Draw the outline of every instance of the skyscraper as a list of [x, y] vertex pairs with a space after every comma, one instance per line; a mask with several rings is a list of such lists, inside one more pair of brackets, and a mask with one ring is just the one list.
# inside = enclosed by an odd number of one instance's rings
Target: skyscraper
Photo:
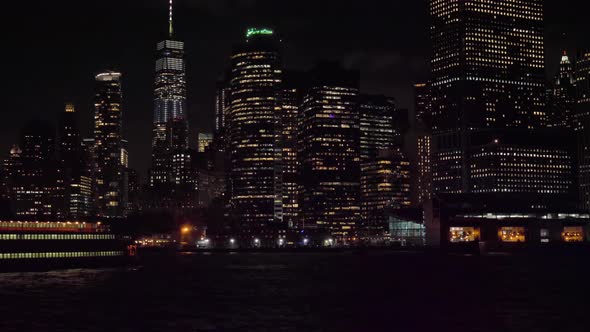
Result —
[[230, 110], [231, 102], [231, 94], [229, 84], [225, 79], [217, 83], [215, 105], [215, 122], [214, 143], [216, 150], [221, 152], [226, 151], [229, 143], [228, 140], [229, 133], [228, 124], [228, 114]]
[[300, 172], [300, 161], [298, 157], [299, 122], [300, 116], [300, 108], [305, 90], [305, 86], [307, 77], [304, 72], [290, 71], [284, 72], [281, 101], [281, 118], [280, 122], [282, 129], [281, 137], [282, 157], [282, 175], [283, 217], [284, 222], [290, 227], [301, 229], [301, 214], [300, 193], [301, 189]]
[[65, 108], [65, 111], [60, 113], [60, 124], [58, 129], [59, 135], [59, 151], [60, 165], [62, 172], [64, 191], [64, 198], [63, 202], [66, 218], [73, 220], [78, 220], [90, 217], [92, 209], [92, 175], [83, 157], [82, 144], [78, 127], [78, 117], [74, 104], [68, 103]]
[[586, 210], [590, 210], [590, 49], [581, 50], [576, 64], [575, 73], [576, 95], [576, 103], [573, 118], [573, 126], [576, 131], [578, 139], [578, 150], [579, 166], [578, 177], [581, 206]]
[[545, 90], [543, 0], [499, 0], [492, 3], [487, 0], [454, 1], [446, 0], [430, 0], [430, 11], [433, 22], [431, 33], [433, 47], [432, 68], [432, 83], [434, 128], [435, 132], [442, 133], [452, 131], [456, 128], [467, 130], [474, 128], [501, 128], [506, 127], [529, 128], [539, 128], [545, 124]]
[[547, 124], [551, 127], [559, 127], [564, 128], [571, 127], [573, 123], [573, 116], [576, 99], [575, 81], [574, 72], [574, 67], [566, 51], [564, 51], [560, 61], [559, 71], [556, 76], [550, 91], [547, 108]]
[[96, 75], [95, 114], [94, 140], [95, 176], [97, 195], [97, 213], [100, 218], [120, 218], [124, 216], [125, 208], [122, 195], [123, 168], [121, 164], [121, 153], [122, 105], [121, 73], [109, 71]]
[[[360, 123], [360, 146], [361, 162], [368, 161], [375, 159], [378, 155], [380, 150], [394, 148], [394, 144], [398, 143], [395, 138], [401, 135], [395, 127], [394, 121], [396, 109], [394, 99], [389, 97], [378, 95], [360, 95], [359, 101]], [[397, 149], [401, 146], [395, 146]]]
[[300, 128], [301, 134], [300, 158], [302, 165], [302, 189], [303, 223], [305, 229], [326, 232], [344, 241], [354, 238], [360, 221], [360, 140], [359, 117], [359, 73], [345, 70], [334, 64], [323, 64], [311, 72], [311, 85], [303, 99]]
[[361, 194], [362, 202], [361, 215], [362, 215], [364, 235], [370, 237], [383, 237], [387, 230], [387, 210], [397, 210], [410, 207], [410, 165], [399, 149], [380, 149], [377, 156], [361, 163]]
[[[157, 44], [157, 57], [155, 69], [154, 100], [154, 114], [152, 144], [152, 166], [150, 172], [150, 184], [155, 192], [164, 192], [169, 191], [170, 177], [170, 166], [172, 155], [172, 150], [184, 149], [188, 148], [188, 135], [183, 137], [167, 134], [167, 130], [174, 130], [171, 126], [176, 127], [180, 125], [185, 126], [188, 133], [188, 123], [186, 115], [186, 80], [184, 56], [184, 42], [174, 39], [172, 8], [172, 1], [170, 1], [169, 15], [168, 38]], [[174, 137], [174, 141], [167, 140], [167, 137]]]
[[431, 88], [428, 83], [418, 83], [414, 85], [414, 98], [415, 118], [416, 122], [421, 122], [428, 126], [430, 126], [432, 122], [432, 111]]
[[416, 137], [417, 157], [416, 163], [417, 183], [416, 190], [417, 188], [417, 204], [422, 205], [427, 201], [432, 198], [432, 137], [430, 133], [422, 129], [418, 129]]
[[17, 217], [22, 220], [58, 220], [64, 217], [63, 204], [63, 182], [61, 174], [61, 169], [58, 165], [55, 152], [55, 129], [47, 123], [35, 120], [28, 123], [22, 130], [20, 145], [22, 149], [16, 147], [11, 150], [10, 164], [9, 169], [12, 198], [14, 205], [13, 209]]
[[152, 148], [152, 166], [150, 172], [151, 199], [149, 204], [152, 208], [168, 210], [176, 214], [182, 214], [193, 207], [196, 203], [195, 178], [191, 169], [191, 154], [188, 148], [189, 131], [186, 110], [186, 81], [184, 53], [184, 43], [174, 38], [172, 1], [170, 1], [168, 27], [168, 38], [158, 43], [157, 48], [158, 56], [156, 62], [156, 71], [154, 89], [154, 114]]
[[247, 227], [260, 227], [275, 222], [282, 223], [281, 150], [279, 145], [280, 135], [280, 104], [282, 71], [278, 40], [273, 30], [252, 28], [246, 32], [246, 42], [236, 49], [231, 58], [231, 104], [228, 122], [230, 130], [230, 153], [231, 165], [229, 189], [232, 214], [238, 218]]
[[466, 158], [469, 132], [480, 129], [511, 128], [539, 129], [546, 125], [543, 13], [543, 2], [539, 0], [500, 0], [492, 2], [485, 0], [454, 1], [446, 0], [430, 0], [430, 12], [432, 20], [431, 35], [433, 53], [431, 62], [432, 74], [431, 92], [432, 96], [433, 137], [433, 174], [435, 191], [455, 193], [469, 192], [469, 162]]

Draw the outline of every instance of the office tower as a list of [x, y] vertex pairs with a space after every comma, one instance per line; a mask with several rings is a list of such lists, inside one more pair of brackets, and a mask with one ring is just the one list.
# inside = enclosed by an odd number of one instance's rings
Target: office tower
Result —
[[65, 210], [65, 215], [67, 219], [74, 220], [79, 220], [90, 217], [92, 209], [92, 174], [85, 163], [83, 155], [83, 148], [78, 127], [78, 115], [74, 105], [68, 102], [65, 107], [65, 111], [60, 114], [60, 124], [58, 129], [59, 137], [59, 154], [62, 178], [64, 189], [64, 200], [62, 203]]
[[201, 153], [205, 152], [208, 147], [213, 143], [214, 136], [210, 133], [199, 133], [198, 138], [198, 151]]
[[426, 83], [418, 83], [414, 85], [414, 95], [415, 121], [424, 123], [425, 125], [430, 126], [432, 122], [432, 102], [431, 98], [430, 85]]
[[548, 126], [553, 127], [564, 128], [571, 127], [573, 120], [573, 116], [576, 96], [574, 70], [573, 65], [566, 51], [564, 51], [560, 63], [559, 70], [551, 87], [547, 106], [547, 122]]
[[127, 215], [140, 211], [142, 207], [141, 204], [141, 190], [139, 174], [136, 170], [130, 168], [125, 169], [126, 176], [127, 190], [127, 205], [126, 207], [127, 211]]
[[[406, 124], [407, 111], [397, 112], [395, 105], [395, 100], [389, 97], [377, 95], [360, 95], [359, 101], [360, 123], [361, 201], [362, 232], [364, 237], [384, 236], [386, 219], [385, 207], [392, 209], [399, 209], [408, 207], [410, 201], [409, 196], [409, 188], [402, 184], [402, 178], [409, 181], [409, 163], [405, 158], [402, 151], [401, 133]], [[403, 167], [403, 174], [399, 171]], [[404, 196], [403, 203], [400, 196]]]
[[443, 0], [430, 0], [431, 17], [433, 21], [432, 30], [433, 57], [431, 62], [434, 128], [435, 132], [442, 133], [459, 128], [466, 130], [473, 128], [501, 128], [505, 127], [528, 128], [539, 128], [545, 125], [544, 98], [545, 80], [543, 22], [543, 2], [539, 0], [499, 0], [492, 4], [486, 0], [455, 1]]
[[173, 32], [172, 2], [170, 4], [168, 37], [157, 44], [157, 57], [155, 69], [154, 100], [154, 114], [152, 144], [152, 166], [150, 172], [150, 185], [155, 193], [170, 194], [170, 166], [172, 155], [172, 150], [188, 149], [188, 136], [182, 138], [178, 141], [170, 141], [166, 139], [171, 135], [166, 131], [175, 130], [169, 126], [184, 125], [188, 129], [188, 123], [186, 113], [186, 81], [184, 55], [184, 42], [174, 39]]
[[298, 157], [298, 141], [300, 108], [302, 101], [307, 77], [304, 72], [290, 71], [285, 71], [283, 79], [281, 102], [281, 118], [280, 123], [282, 127], [281, 139], [282, 155], [282, 175], [283, 219], [284, 223], [290, 227], [300, 229], [302, 228], [301, 221], [300, 194], [301, 187], [300, 174], [300, 161]]
[[400, 136], [400, 132], [396, 129], [394, 121], [396, 114], [395, 100], [389, 97], [378, 95], [360, 95], [359, 103], [360, 119], [360, 150], [361, 162], [372, 160], [377, 157], [379, 150], [390, 149], [395, 147], [400, 148], [396, 141], [396, 137]]
[[433, 128], [433, 163], [434, 191], [439, 192], [460, 193], [469, 191], [469, 162], [464, 158], [468, 143], [466, 137], [472, 130], [502, 128], [540, 128], [546, 125], [545, 102], [545, 84], [543, 18], [543, 4], [541, 0], [501, 0], [491, 3], [486, 0], [454, 1], [444, 0], [430, 0], [430, 12], [432, 20], [431, 35], [433, 53], [431, 63], [432, 75], [431, 87]]
[[575, 153], [575, 137], [567, 130], [543, 129], [525, 132], [516, 129], [473, 131], [469, 136], [469, 148], [466, 152], [466, 158], [469, 162], [469, 171], [471, 176], [469, 192], [474, 193], [515, 193], [554, 196], [573, 196], [574, 191]]
[[581, 205], [585, 210], [590, 210], [590, 49], [580, 51], [575, 70], [576, 98], [573, 126], [576, 131], [578, 140], [578, 162], [579, 166], [578, 175], [579, 190]]
[[107, 71], [96, 76], [95, 115], [94, 140], [95, 176], [97, 195], [97, 213], [100, 218], [123, 218], [125, 210], [122, 197], [123, 185], [123, 168], [121, 164], [121, 153], [122, 141], [121, 137], [122, 117], [122, 101], [121, 74], [113, 71]]
[[64, 112], [61, 112], [59, 118], [59, 126], [58, 130], [59, 136], [59, 155], [61, 163], [66, 167], [75, 167], [75, 164], [79, 162], [80, 158], [81, 140], [78, 128], [78, 119], [76, 110], [74, 105], [70, 103], [66, 103]]
[[196, 205], [195, 194], [195, 186], [196, 180], [191, 169], [191, 153], [189, 149], [189, 130], [186, 109], [186, 81], [184, 53], [184, 43], [174, 38], [172, 10], [172, 2], [170, 2], [170, 9], [168, 38], [157, 44], [158, 57], [156, 63], [156, 70], [154, 90], [154, 115], [152, 149], [152, 166], [150, 170], [150, 196], [149, 207], [157, 209], [164, 209], [177, 215], [182, 215]]
[[9, 171], [11, 177], [10, 181], [13, 201], [13, 209], [18, 219], [25, 220], [58, 220], [64, 217], [63, 206], [59, 205], [63, 200], [63, 184], [60, 168], [55, 155], [55, 132], [53, 127], [41, 121], [31, 121], [24, 128], [21, 133], [20, 149], [15, 147], [11, 152]]
[[359, 73], [347, 71], [337, 65], [325, 63], [319, 66], [311, 72], [311, 84], [303, 99], [300, 129], [301, 133], [300, 158], [302, 165], [302, 191], [303, 223], [305, 229], [327, 232], [344, 242], [356, 237], [356, 229], [360, 220], [360, 156], [359, 101]]
[[[15, 181], [22, 170], [22, 151], [18, 145], [13, 145], [10, 150], [9, 155], [3, 162], [3, 168], [4, 182], [6, 186], [5, 191], [6, 197], [12, 204], [15, 200], [15, 190], [18, 190], [18, 186], [15, 186]], [[14, 210], [13, 208], [9, 208], [10, 210]]]
[[228, 114], [230, 110], [231, 102], [231, 94], [228, 81], [224, 80], [218, 82], [216, 87], [215, 112], [215, 124], [214, 143], [216, 151], [226, 151], [229, 143], [228, 138]]
[[417, 161], [416, 165], [417, 175], [417, 204], [422, 207], [424, 203], [432, 198], [432, 160], [431, 156], [432, 152], [432, 136], [427, 130], [418, 128], [416, 137], [417, 149]]
[[264, 226], [274, 222], [282, 223], [282, 207], [280, 166], [281, 152], [278, 142], [280, 138], [279, 131], [281, 83], [282, 70], [278, 39], [271, 29], [248, 29], [246, 36], [246, 42], [236, 49], [231, 58], [231, 104], [228, 122], [230, 130], [230, 197], [231, 213], [242, 222], [244, 226], [254, 228]]
[[361, 213], [362, 215], [364, 235], [370, 237], [379, 237], [384, 236], [387, 230], [388, 211], [401, 209], [410, 207], [411, 203], [410, 196], [410, 165], [399, 149], [383, 149], [378, 151], [377, 156], [361, 164], [361, 192], [362, 204]]

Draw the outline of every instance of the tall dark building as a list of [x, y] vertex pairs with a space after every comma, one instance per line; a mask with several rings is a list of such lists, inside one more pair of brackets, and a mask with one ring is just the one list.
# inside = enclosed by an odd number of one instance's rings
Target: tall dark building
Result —
[[125, 208], [122, 195], [123, 189], [123, 168], [120, 161], [122, 142], [121, 134], [122, 126], [122, 97], [121, 74], [113, 71], [107, 71], [96, 76], [95, 115], [94, 140], [95, 178], [97, 194], [97, 213], [100, 218], [120, 218], [124, 216]]
[[560, 63], [559, 71], [556, 76], [550, 91], [547, 108], [547, 123], [549, 127], [567, 128], [572, 126], [574, 109], [576, 101], [576, 93], [574, 71], [574, 67], [567, 54], [564, 50]]
[[401, 136], [395, 126], [394, 121], [396, 111], [395, 100], [389, 97], [378, 95], [360, 95], [359, 103], [360, 133], [360, 153], [362, 162], [372, 160], [378, 156], [380, 150], [394, 148], [394, 144], [398, 143], [395, 138]]
[[430, 4], [433, 56], [431, 61], [434, 129], [437, 133], [453, 131], [457, 128], [468, 130], [472, 128], [501, 128], [505, 127], [528, 128], [538, 128], [545, 125], [545, 85], [543, 0], [499, 0], [492, 3], [486, 0], [451, 1], [447, 0], [431, 0]]
[[423, 123], [430, 127], [432, 123], [432, 108], [431, 89], [430, 84], [426, 83], [418, 83], [414, 85], [414, 97], [415, 121]]
[[170, 126], [184, 125], [188, 128], [188, 123], [186, 115], [186, 80], [184, 54], [184, 43], [173, 38], [172, 3], [170, 3], [170, 9], [168, 38], [157, 44], [157, 57], [155, 69], [154, 98], [154, 111], [152, 145], [152, 166], [150, 172], [150, 184], [154, 191], [158, 192], [169, 191], [170, 175], [171, 150], [184, 149], [188, 148], [188, 137], [179, 137], [180, 141], [169, 141], [170, 134], [166, 132], [171, 129]]
[[300, 158], [302, 165], [302, 190], [303, 224], [306, 229], [326, 232], [344, 241], [355, 238], [357, 227], [360, 223], [360, 154], [359, 103], [359, 73], [345, 70], [334, 64], [323, 64], [311, 72], [311, 85], [303, 99], [300, 129], [301, 133]]
[[228, 122], [230, 131], [230, 153], [231, 165], [229, 189], [232, 214], [248, 227], [260, 227], [274, 222], [282, 223], [281, 151], [279, 144], [280, 138], [280, 108], [282, 67], [278, 39], [274, 31], [267, 29], [248, 29], [246, 36], [246, 42], [235, 50], [231, 58], [231, 104]]
[[543, 0], [500, 0], [492, 2], [485, 0], [451, 1], [447, 0], [430, 0], [430, 12], [432, 20], [431, 34], [433, 53], [431, 62], [432, 74], [431, 93], [432, 97], [433, 141], [433, 165], [434, 191], [439, 192], [459, 193], [468, 192], [470, 187], [469, 162], [466, 158], [466, 152], [469, 148], [468, 137], [470, 131], [482, 129], [509, 128], [531, 129], [544, 127], [546, 123], [545, 104], [545, 84], [543, 14]]
[[215, 150], [220, 151], [226, 151], [229, 143], [228, 136], [229, 136], [228, 121], [228, 114], [230, 110], [231, 102], [231, 94], [228, 82], [224, 80], [217, 82], [215, 105], [215, 123], [214, 142]]
[[62, 203], [65, 211], [65, 216], [70, 220], [80, 220], [90, 217], [92, 210], [92, 174], [89, 170], [89, 166], [85, 164], [86, 160], [83, 158], [82, 143], [78, 127], [78, 118], [76, 110], [73, 104], [66, 104], [65, 111], [60, 114], [60, 118], [58, 131], [59, 135], [59, 155], [62, 179], [64, 190], [64, 199]]
[[578, 161], [579, 165], [578, 178], [581, 206], [586, 210], [590, 210], [590, 48], [580, 52], [576, 65], [575, 73], [576, 89], [576, 103], [573, 118], [573, 126], [576, 131], [578, 139]]
[[301, 191], [300, 170], [300, 161], [298, 157], [298, 149], [300, 108], [305, 90], [305, 85], [307, 77], [305, 73], [293, 71], [286, 71], [284, 75], [281, 100], [281, 118], [280, 122], [282, 129], [281, 135], [282, 161], [282, 179], [283, 219], [284, 223], [293, 228], [302, 228], [301, 221], [301, 212], [300, 195]]
[[361, 164], [361, 193], [362, 203], [361, 212], [363, 223], [364, 234], [369, 237], [383, 237], [387, 231], [387, 211], [409, 208], [411, 204], [410, 195], [410, 165], [408, 161], [399, 149], [383, 149], [379, 151], [378, 155]]
[[170, 10], [168, 38], [158, 43], [157, 48], [158, 54], [156, 62], [156, 71], [154, 89], [154, 115], [152, 145], [152, 167], [150, 171], [150, 183], [151, 193], [150, 206], [153, 208], [170, 210], [176, 214], [182, 214], [188, 209], [193, 208], [196, 203], [195, 179], [191, 167], [191, 157], [188, 148], [189, 134], [188, 121], [186, 111], [186, 76], [184, 48], [184, 43], [174, 38], [172, 15], [172, 2], [170, 2]]
[[64, 217], [63, 202], [63, 182], [60, 168], [56, 157], [55, 144], [55, 129], [48, 124], [40, 121], [31, 121], [22, 129], [20, 145], [22, 149], [16, 147], [12, 149], [8, 168], [10, 176], [10, 181], [13, 205], [13, 210], [17, 218], [23, 220], [59, 220]]
[[410, 205], [409, 170], [409, 163], [402, 151], [401, 133], [407, 122], [404, 118], [408, 116], [405, 110], [397, 111], [395, 105], [395, 100], [389, 97], [377, 95], [360, 95], [359, 101], [361, 190], [361, 202], [362, 232], [364, 238], [381, 237], [385, 235], [387, 217], [384, 208], [397, 209], [406, 208]]

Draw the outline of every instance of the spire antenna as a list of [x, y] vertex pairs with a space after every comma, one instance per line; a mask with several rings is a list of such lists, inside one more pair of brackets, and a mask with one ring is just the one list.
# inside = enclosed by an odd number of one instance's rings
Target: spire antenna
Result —
[[169, 36], [172, 37], [173, 35], [173, 0], [169, 0]]

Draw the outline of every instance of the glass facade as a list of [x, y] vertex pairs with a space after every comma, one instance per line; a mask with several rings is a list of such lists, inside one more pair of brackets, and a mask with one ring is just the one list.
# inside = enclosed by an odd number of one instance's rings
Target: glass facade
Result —
[[590, 210], [590, 50], [587, 49], [580, 52], [576, 65], [575, 71], [576, 99], [573, 126], [577, 133], [578, 143], [578, 160], [579, 170], [578, 174], [579, 192], [581, 207], [586, 210]]
[[468, 0], [464, 1], [430, 0], [430, 14], [432, 19], [431, 36], [433, 51], [431, 62], [432, 79], [430, 87], [432, 112], [433, 146], [433, 180], [435, 192], [456, 193], [469, 193], [469, 161], [464, 158], [469, 142], [467, 137], [470, 131], [479, 130], [511, 128], [531, 129], [542, 128], [547, 125], [544, 41], [543, 0]]
[[282, 151], [280, 146], [281, 130], [280, 118], [281, 108], [280, 102], [281, 94], [282, 69], [278, 41], [273, 32], [268, 34], [249, 34], [245, 43], [236, 49], [231, 58], [231, 74], [230, 78], [231, 104], [228, 118], [230, 147], [230, 168], [229, 185], [231, 212], [246, 228], [255, 228], [264, 226], [274, 222], [283, 223], [282, 196]]
[[326, 232], [343, 241], [354, 238], [360, 222], [360, 146], [358, 73], [352, 72], [326, 65], [318, 68], [312, 73], [312, 86], [305, 95], [302, 103], [300, 128], [302, 137], [300, 143], [303, 189], [302, 193], [303, 227]]
[[122, 197], [123, 187], [123, 168], [120, 161], [120, 156], [122, 145], [122, 100], [121, 73], [109, 71], [96, 75], [94, 143], [94, 157], [97, 198], [98, 216], [106, 218], [124, 218], [125, 204]]

